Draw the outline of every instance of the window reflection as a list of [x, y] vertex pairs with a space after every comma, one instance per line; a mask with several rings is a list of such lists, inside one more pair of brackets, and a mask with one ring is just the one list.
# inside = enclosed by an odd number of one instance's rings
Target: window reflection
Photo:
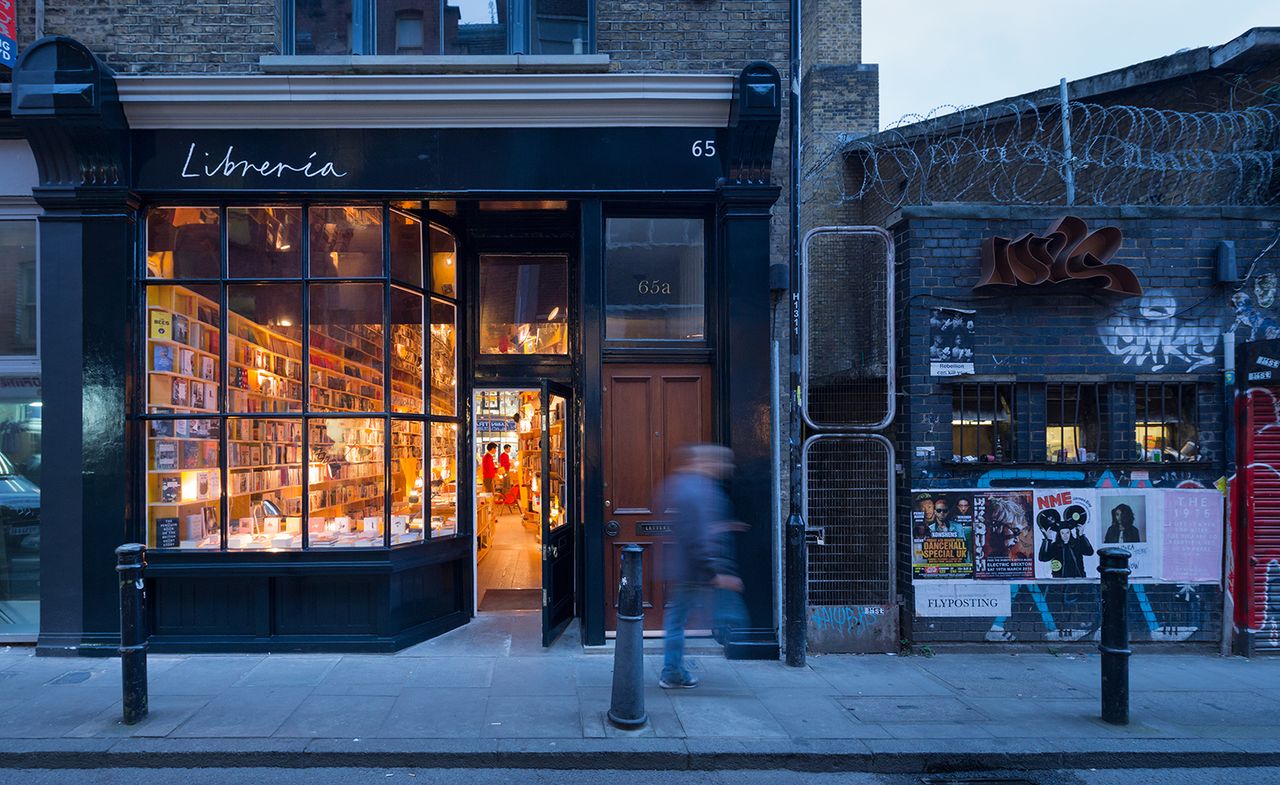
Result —
[[422, 222], [413, 216], [393, 210], [390, 214], [390, 252], [391, 274], [393, 279], [417, 287], [421, 287], [423, 278], [423, 243]]
[[611, 340], [702, 340], [705, 334], [705, 255], [702, 219], [610, 218], [606, 226], [606, 337]]
[[394, 287], [391, 292], [391, 363], [392, 412], [423, 413], [424, 374], [423, 369], [423, 298], [419, 294]]
[[302, 405], [301, 285], [281, 284], [228, 286], [228, 303], [231, 312], [228, 321], [227, 352], [227, 410], [233, 412], [301, 411]]
[[299, 277], [301, 273], [301, 212], [299, 208], [277, 207], [229, 207], [227, 211], [228, 269], [230, 277], [249, 278]]
[[217, 278], [221, 276], [220, 220], [217, 208], [195, 207], [161, 207], [148, 210], [146, 222], [147, 230], [147, 274], [153, 278]]
[[453, 236], [438, 226], [432, 225], [430, 229], [431, 271], [432, 291], [443, 296], [456, 298], [457, 262], [457, 243]]
[[312, 285], [310, 289], [310, 344], [309, 371], [311, 408], [316, 410], [362, 412], [381, 411], [383, 406], [383, 286], [375, 283]]
[[534, 0], [532, 47], [532, 54], [585, 54], [588, 50], [588, 0]]
[[382, 210], [375, 207], [318, 207], [310, 209], [310, 270], [314, 277], [377, 277], [383, 275], [382, 247]]
[[456, 413], [457, 376], [456, 338], [457, 334], [457, 309], [452, 303], [431, 299], [431, 323], [430, 327], [431, 347], [430, 367], [431, 371], [431, 414], [451, 416]]
[[38, 368], [28, 373], [6, 376], [0, 399], [0, 513], [3, 517], [3, 528], [0, 532], [0, 635], [36, 636], [39, 624], [40, 522], [40, 504], [42, 408]]
[[0, 221], [0, 283], [0, 325], [0, 355], [8, 356], [21, 355], [34, 356], [37, 348], [36, 222], [28, 220]]
[[352, 4], [350, 0], [294, 0], [295, 47], [294, 53], [300, 55], [351, 55], [351, 12]]
[[568, 265], [566, 256], [482, 255], [480, 261], [481, 334], [480, 351], [485, 354], [566, 354], [568, 350]]
[[449, 0], [444, 10], [445, 55], [504, 55], [509, 52], [507, 30], [507, 3], [503, 0]]

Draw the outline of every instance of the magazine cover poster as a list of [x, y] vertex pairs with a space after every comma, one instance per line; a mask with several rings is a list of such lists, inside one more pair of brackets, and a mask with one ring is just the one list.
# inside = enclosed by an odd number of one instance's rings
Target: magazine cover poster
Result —
[[974, 518], [974, 577], [981, 579], [1028, 579], [1034, 577], [1035, 552], [1032, 519], [1032, 504], [1031, 491], [974, 491], [973, 496]]
[[1097, 534], [1096, 498], [1093, 491], [1086, 489], [1049, 489], [1034, 492], [1035, 522], [1038, 544], [1035, 574], [1036, 579], [1098, 579], [1096, 547], [1099, 538]]
[[913, 573], [917, 577], [972, 577], [973, 496], [971, 492], [946, 492], [926, 491], [915, 494], [912, 515]]
[[1125, 493], [1100, 493], [1099, 518], [1098, 522], [1101, 533], [1101, 546], [1120, 546], [1130, 552], [1130, 578], [1157, 577], [1159, 573], [1159, 555], [1157, 547], [1159, 539], [1154, 530], [1154, 524], [1157, 517], [1148, 505], [1155, 500], [1143, 492], [1132, 492]]

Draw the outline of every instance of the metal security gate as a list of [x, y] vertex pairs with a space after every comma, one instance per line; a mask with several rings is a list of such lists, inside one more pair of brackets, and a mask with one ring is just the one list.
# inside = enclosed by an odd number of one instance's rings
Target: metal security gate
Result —
[[863, 652], [896, 651], [898, 642], [893, 536], [893, 448], [886, 438], [875, 433], [813, 436], [804, 445], [802, 467], [806, 522], [810, 531], [808, 553], [808, 642], [815, 652]]
[[1280, 387], [1252, 387], [1245, 390], [1245, 427], [1241, 435], [1244, 461], [1240, 472], [1242, 483], [1241, 490], [1245, 516], [1241, 558], [1238, 569], [1237, 606], [1251, 639], [1251, 651], [1280, 653]]
[[893, 243], [890, 235], [878, 227], [825, 227], [809, 231], [803, 242], [801, 293], [801, 413], [808, 429], [823, 432], [804, 441], [802, 456], [802, 495], [807, 535], [807, 641], [814, 652], [895, 652], [899, 642], [895, 579], [894, 452], [890, 441], [875, 432], [890, 426], [895, 414]]

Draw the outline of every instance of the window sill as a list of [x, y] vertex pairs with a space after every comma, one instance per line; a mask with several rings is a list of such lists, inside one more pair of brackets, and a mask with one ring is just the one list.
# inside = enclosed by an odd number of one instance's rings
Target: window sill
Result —
[[340, 56], [312, 55], [269, 55], [260, 57], [259, 64], [263, 72], [271, 74], [306, 74], [329, 73], [353, 74], [434, 74], [489, 73], [607, 73], [610, 69], [610, 59], [608, 54], [584, 55], [416, 56], [362, 55]]

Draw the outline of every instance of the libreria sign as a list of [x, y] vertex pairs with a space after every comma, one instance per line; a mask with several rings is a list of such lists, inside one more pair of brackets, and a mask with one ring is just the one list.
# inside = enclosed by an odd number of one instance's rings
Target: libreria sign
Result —
[[192, 142], [189, 147], [188, 153], [181, 172], [182, 178], [222, 177], [255, 173], [265, 177], [280, 177], [287, 173], [297, 173], [309, 178], [322, 177], [341, 178], [347, 176], [346, 172], [337, 171], [334, 162], [323, 162], [315, 160], [318, 153], [313, 151], [307, 158], [297, 163], [265, 160], [260, 162], [234, 158], [234, 146], [228, 145], [223, 157], [217, 163], [210, 166], [208, 162], [211, 158], [210, 152], [201, 152], [202, 164], [199, 160], [193, 164], [193, 158], [196, 158], [196, 143]]

